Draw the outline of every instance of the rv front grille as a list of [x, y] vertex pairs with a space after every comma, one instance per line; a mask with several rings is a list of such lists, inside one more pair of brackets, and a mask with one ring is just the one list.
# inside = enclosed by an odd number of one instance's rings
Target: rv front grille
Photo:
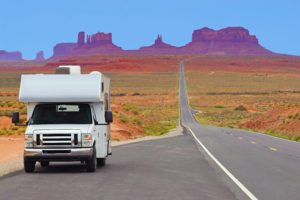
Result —
[[[78, 146], [78, 134], [66, 133], [62, 133], [60, 134], [56, 133], [54, 134], [38, 134], [37, 139], [38, 140], [36, 144], [40, 144], [40, 146], [52, 147], [63, 146]], [[77, 140], [77, 141], [73, 141], [76, 140]]]

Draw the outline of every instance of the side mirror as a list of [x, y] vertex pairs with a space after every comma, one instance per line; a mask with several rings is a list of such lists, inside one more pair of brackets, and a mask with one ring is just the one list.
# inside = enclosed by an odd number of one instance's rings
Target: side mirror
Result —
[[113, 115], [111, 111], [105, 111], [105, 120], [107, 124], [108, 122], [108, 124], [113, 122]]
[[16, 124], [19, 123], [19, 112], [13, 112], [12, 115], [12, 123]]

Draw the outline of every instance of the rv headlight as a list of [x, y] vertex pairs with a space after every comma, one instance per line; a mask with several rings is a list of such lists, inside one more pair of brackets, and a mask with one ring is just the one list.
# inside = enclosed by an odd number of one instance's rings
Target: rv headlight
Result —
[[25, 147], [33, 147], [33, 135], [31, 134], [25, 134], [25, 145], [24, 143]]
[[83, 133], [82, 136], [82, 146], [84, 147], [88, 147], [93, 145], [93, 138], [92, 134], [88, 133]]

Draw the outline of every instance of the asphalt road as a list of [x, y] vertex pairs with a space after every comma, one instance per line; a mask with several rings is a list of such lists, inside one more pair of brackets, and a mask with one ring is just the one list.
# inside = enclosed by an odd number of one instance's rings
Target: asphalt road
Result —
[[26, 174], [22, 172], [18, 172], [10, 176], [0, 179], [0, 200], [26, 200], [49, 199], [80, 200], [86, 199], [91, 200], [96, 199], [125, 200], [158, 200], [162, 199], [169, 200], [198, 200], [221, 199], [228, 200], [235, 199], [234, 195], [230, 190], [216, 171], [211, 167], [206, 160], [199, 152], [193, 139], [188, 135], [181, 135], [175, 137], [157, 140], [141, 142], [119, 146], [113, 149], [113, 154], [109, 159], [106, 166], [102, 168], [98, 168], [95, 173], [86, 173], [83, 165], [77, 164], [54, 164], [47, 168], [37, 167], [37, 171], [32, 174]]
[[[117, 200], [121, 199], [158, 200], [162, 199], [183, 200], [208, 200], [212, 199], [221, 200], [248, 199], [247, 190], [256, 198], [264, 200], [287, 199], [291, 200], [295, 199], [299, 200], [300, 170], [300, 148], [298, 143], [275, 138], [265, 135], [238, 130], [212, 127], [199, 125], [194, 119], [187, 104], [183, 68], [183, 62], [181, 66], [180, 87], [181, 121], [185, 126], [189, 134], [159, 140], [147, 141], [119, 146], [113, 148], [113, 155], [109, 158], [105, 167], [100, 168], [94, 173], [87, 173], [84, 166], [78, 163], [51, 163], [49, 168], [36, 167], [36, 173], [26, 174], [22, 171], [0, 178], [0, 199], [8, 200], [65, 199], [79, 200], [88, 199], [100, 199]], [[237, 182], [232, 179], [230, 175], [235, 177]], [[221, 168], [217, 163], [222, 164]]]
[[184, 63], [181, 63], [180, 70], [181, 70], [180, 81], [181, 118], [182, 122], [190, 131], [215, 158], [219, 162], [239, 181], [254, 197], [251, 199], [272, 200], [300, 200], [300, 143], [274, 137], [262, 134], [236, 129], [220, 128], [209, 126], [203, 126], [196, 122], [188, 105], [186, 95], [184, 73]]

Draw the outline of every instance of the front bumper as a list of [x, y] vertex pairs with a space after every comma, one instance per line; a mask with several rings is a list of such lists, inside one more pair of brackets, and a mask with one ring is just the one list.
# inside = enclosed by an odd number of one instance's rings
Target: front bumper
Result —
[[36, 149], [26, 148], [24, 151], [24, 157], [37, 161], [82, 161], [91, 159], [93, 154], [93, 149], [92, 147], [90, 148], [83, 148], [63, 149]]

